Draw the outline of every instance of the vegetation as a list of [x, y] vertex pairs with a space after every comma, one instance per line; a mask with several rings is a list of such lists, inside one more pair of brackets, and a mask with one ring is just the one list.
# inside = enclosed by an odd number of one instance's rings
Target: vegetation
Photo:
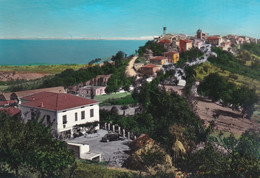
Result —
[[106, 100], [111, 100], [125, 97], [129, 95], [131, 95], [131, 93], [129, 92], [121, 92], [119, 93], [114, 93], [102, 95], [98, 95], [94, 97], [94, 100], [96, 100], [100, 102], [101, 103], [105, 101]]
[[139, 46], [138, 53], [141, 58], [144, 54], [145, 54], [147, 49], [153, 50], [152, 51], [154, 56], [162, 56], [165, 51], [166, 53], [166, 50], [162, 45], [158, 44], [153, 41], [147, 41], [145, 45], [140, 47]]
[[142, 152], [141, 157], [144, 162], [144, 165], [151, 166], [156, 166], [154, 165], [159, 164], [163, 162], [164, 156], [162, 152], [158, 151], [154, 151], [148, 150], [148, 152], [147, 153], [143, 153]]
[[216, 57], [209, 57], [208, 60], [209, 61], [220, 68], [228, 71], [232, 73], [243, 75], [254, 79], [260, 80], [260, 74], [259, 70], [255, 69], [255, 67], [251, 67], [244, 65], [243, 64], [241, 60], [239, 60], [234, 56], [230, 53], [223, 50], [219, 48], [214, 48], [213, 51], [217, 53], [218, 56]]
[[3, 90], [6, 92], [13, 92], [18, 91], [31, 90], [39, 88], [41, 85], [42, 87], [42, 85], [45, 80], [49, 80], [54, 76], [47, 76], [37, 79], [26, 81], [28, 80], [18, 80], [14, 82], [8, 82], [9, 84], [5, 85], [8, 87]]
[[167, 149], [171, 149], [174, 139], [169, 132], [169, 127], [175, 124], [184, 126], [186, 128], [185, 131], [184, 137], [190, 140], [194, 140], [196, 142], [205, 139], [208, 131], [204, 129], [202, 121], [197, 118], [190, 110], [188, 104], [185, 99], [175, 93], [169, 93], [162, 90], [158, 87], [158, 83], [168, 77], [172, 77], [158, 73], [158, 77], [150, 83], [145, 83], [142, 88], [140, 92], [136, 91], [134, 92], [133, 97], [136, 100], [142, 105], [144, 112], [141, 113], [134, 116], [125, 117], [112, 114], [102, 111], [101, 114], [101, 118], [104, 118], [103, 122], [113, 122], [118, 124], [133, 131], [138, 134], [145, 133], [163, 145]]
[[135, 63], [146, 63], [146, 60], [142, 57], [138, 57], [135, 61]]
[[102, 67], [98, 66], [88, 67], [88, 68], [75, 71], [72, 69], [68, 69], [64, 71], [59, 74], [57, 74], [52, 78], [49, 80], [45, 80], [42, 85], [41, 88], [49, 87], [62, 86], [68, 87], [69, 86], [83, 82], [85, 82], [101, 74], [108, 74], [112, 73], [114, 69], [113, 65], [109, 63], [105, 63]]
[[183, 67], [186, 62], [190, 62], [195, 59], [199, 57], [203, 56], [203, 52], [197, 48], [193, 48], [189, 50], [184, 52], [180, 53], [180, 58], [177, 64], [175, 65], [178, 67]]
[[195, 152], [191, 152], [184, 156], [184, 159], [181, 159], [177, 164], [184, 169], [185, 171], [190, 172], [196, 177], [195, 175], [199, 175], [201, 177], [258, 177], [260, 172], [260, 161], [259, 157], [260, 149], [260, 138], [259, 134], [251, 130], [245, 132], [239, 140], [235, 139], [233, 135], [225, 137], [221, 134], [216, 137], [209, 137], [204, 149], [199, 150]]
[[112, 169], [108, 169], [106, 165], [99, 163], [92, 162], [88, 161], [77, 161], [76, 164], [75, 169], [73, 173], [73, 176], [76, 178], [80, 178], [89, 177], [93, 178], [108, 177], [122, 177], [126, 178], [138, 177], [137, 174], [130, 172], [120, 170]]
[[88, 65], [92, 65], [101, 61], [103, 59], [99, 58], [98, 58], [91, 60], [88, 64]]
[[246, 50], [258, 56], [260, 56], [260, 44], [250, 43], [249, 44], [245, 44], [241, 46], [241, 48]]
[[83, 64], [61, 64], [59, 65], [35, 65], [17, 66], [0, 66], [0, 71], [5, 72], [27, 72], [34, 73], [32, 72], [39, 73], [44, 73], [57, 74], [67, 69], [71, 69], [76, 70], [83, 68], [89, 67], [89, 65]]
[[53, 138], [50, 132], [50, 128], [43, 125], [41, 120], [39, 123], [36, 119], [29, 121], [25, 124], [19, 118], [11, 117], [1, 113], [0, 118], [1, 125], [0, 126], [0, 177], [72, 177], [133, 177], [138, 175], [128, 171], [112, 170], [108, 169], [107, 165], [88, 161], [75, 161], [72, 152], [67, 147], [66, 143]]
[[114, 56], [113, 56], [111, 60], [115, 62], [115, 68], [107, 84], [106, 91], [106, 93], [110, 93], [118, 91], [121, 87], [126, 91], [128, 91], [131, 84], [133, 80], [133, 78], [125, 76], [125, 70], [129, 62], [129, 59], [124, 60], [124, 58], [125, 54], [121, 51], [120, 51]]
[[19, 176], [22, 169], [25, 168], [29, 171], [33, 172], [37, 172], [41, 177], [58, 176], [62, 175], [64, 170], [68, 168], [74, 161], [74, 157], [71, 151], [66, 146], [65, 142], [59, 141], [54, 139], [50, 133], [50, 128], [43, 125], [41, 120], [39, 123], [36, 119], [29, 120], [26, 124], [22, 122], [18, 118], [10, 117], [2, 113], [0, 116], [1, 127], [0, 125], [0, 164], [1, 166], [0, 173], [8, 172], [17, 176]]
[[222, 100], [224, 104], [232, 104], [234, 108], [238, 108], [240, 105], [243, 109], [243, 113], [247, 113], [248, 119], [251, 116], [254, 105], [258, 100], [258, 98], [254, 90], [250, 89], [249, 88], [244, 86], [240, 87], [238, 87], [232, 83], [228, 82], [222, 77], [217, 74], [211, 74], [205, 78], [200, 84], [198, 88], [198, 92], [203, 95], [206, 96], [210, 97], [213, 101]]
[[117, 91], [120, 87], [124, 87], [127, 91], [132, 81], [132, 78], [129, 78], [125, 77], [125, 69], [128, 64], [129, 60], [122, 57], [125, 56], [123, 52], [119, 51], [116, 55], [112, 57], [112, 60], [115, 61], [115, 65], [112, 64], [108, 62], [103, 62], [105, 63], [101, 67], [97, 65], [83, 69], [75, 71], [71, 69], [68, 69], [64, 71], [59, 74], [56, 74], [53, 78], [44, 81], [40, 88], [51, 87], [60, 86], [64, 86], [66, 87], [85, 82], [91, 79], [96, 77], [97, 75], [106, 74], [112, 74], [111, 78], [109, 80], [107, 85], [106, 92], [109, 93]]
[[190, 96], [191, 89], [193, 84], [195, 81], [196, 72], [194, 71], [194, 67], [190, 66], [186, 66], [185, 68], [186, 78], [186, 84], [183, 90], [185, 95], [188, 96]]

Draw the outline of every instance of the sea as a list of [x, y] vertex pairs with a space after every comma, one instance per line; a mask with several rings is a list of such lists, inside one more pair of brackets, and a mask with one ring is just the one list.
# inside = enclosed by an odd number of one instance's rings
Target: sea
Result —
[[135, 51], [138, 50], [139, 46], [143, 46], [146, 42], [145, 40], [10, 40], [5, 39], [0, 41], [0, 65], [43, 65], [66, 64], [86, 64], [90, 61], [96, 58], [100, 58], [104, 61], [105, 60], [110, 60], [112, 55], [115, 55], [118, 51], [122, 51], [128, 55], [135, 54]]

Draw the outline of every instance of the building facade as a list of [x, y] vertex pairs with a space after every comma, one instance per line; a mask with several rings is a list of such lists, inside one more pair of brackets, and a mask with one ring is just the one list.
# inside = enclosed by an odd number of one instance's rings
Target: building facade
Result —
[[182, 52], [184, 52], [192, 48], [192, 44], [191, 41], [190, 41], [186, 39], [182, 40], [179, 40], [179, 50], [180, 54]]
[[161, 69], [155, 65], [151, 64], [147, 64], [149, 65], [146, 65], [142, 67], [141, 68], [141, 73], [145, 76], [156, 76], [156, 72]]
[[207, 38], [206, 42], [209, 44], [210, 44], [214, 46], [219, 46], [221, 42], [221, 37], [217, 36], [211, 36]]
[[163, 54], [165, 55], [163, 56], [167, 57], [167, 62], [170, 63], [176, 64], [179, 60], [179, 53], [178, 52], [170, 51]]
[[162, 65], [166, 63], [167, 59], [166, 57], [160, 56], [156, 56], [150, 59], [150, 63], [156, 65]]
[[[74, 126], [79, 124], [83, 124], [91, 122], [99, 121], [99, 106], [97, 101], [83, 98], [69, 94], [60, 93], [44, 92], [39, 93], [22, 98], [22, 102], [20, 106], [21, 114], [22, 119], [26, 122], [32, 119], [42, 119], [44, 124], [51, 127], [52, 134], [60, 138], [67, 138], [72, 137], [75, 132]], [[95, 128], [98, 129], [99, 127]]]
[[106, 94], [105, 92], [106, 86], [86, 86], [79, 88], [78, 94], [81, 96], [85, 97], [89, 97], [93, 96]]

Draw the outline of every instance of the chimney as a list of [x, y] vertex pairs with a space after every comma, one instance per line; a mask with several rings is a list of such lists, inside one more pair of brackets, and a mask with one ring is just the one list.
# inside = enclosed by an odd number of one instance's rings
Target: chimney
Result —
[[32, 100], [35, 100], [35, 98], [36, 97], [32, 96]]
[[41, 104], [41, 108], [45, 107], [44, 106], [43, 102], [39, 103]]

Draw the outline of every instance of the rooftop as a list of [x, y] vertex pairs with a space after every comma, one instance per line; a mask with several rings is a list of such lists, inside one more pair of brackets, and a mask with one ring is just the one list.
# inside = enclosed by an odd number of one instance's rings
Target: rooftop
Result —
[[86, 105], [99, 103], [97, 101], [80, 97], [74, 95], [63, 93], [44, 92], [40, 92], [23, 98], [21, 99], [26, 100], [30, 102], [23, 103], [20, 105], [25, 106], [40, 108], [57, 111], [73, 108]]
[[9, 100], [7, 101], [0, 101], [0, 107], [6, 105], [12, 104], [16, 103], [16, 100]]
[[12, 107], [8, 107], [6, 108], [1, 108], [0, 111], [1, 112], [8, 114], [10, 116], [14, 116], [20, 113], [21, 112], [18, 108]]
[[153, 68], [158, 66], [151, 64], [149, 64], [142, 67], [143, 68]]
[[162, 60], [166, 58], [162, 56], [156, 56], [150, 59], [153, 60]]
[[158, 42], [160, 43], [171, 43], [171, 41], [167, 39], [163, 39]]
[[54, 87], [50, 88], [45, 88], [32, 90], [20, 91], [15, 92], [3, 93], [1, 94], [6, 98], [4, 99], [9, 100], [11, 95], [11, 94], [15, 93], [18, 98], [20, 98], [31, 95], [37, 93], [45, 91], [49, 92], [62, 93], [66, 93], [64, 87]]
[[212, 37], [208, 37], [207, 40], [217, 40], [221, 38], [217, 36], [210, 36]]

